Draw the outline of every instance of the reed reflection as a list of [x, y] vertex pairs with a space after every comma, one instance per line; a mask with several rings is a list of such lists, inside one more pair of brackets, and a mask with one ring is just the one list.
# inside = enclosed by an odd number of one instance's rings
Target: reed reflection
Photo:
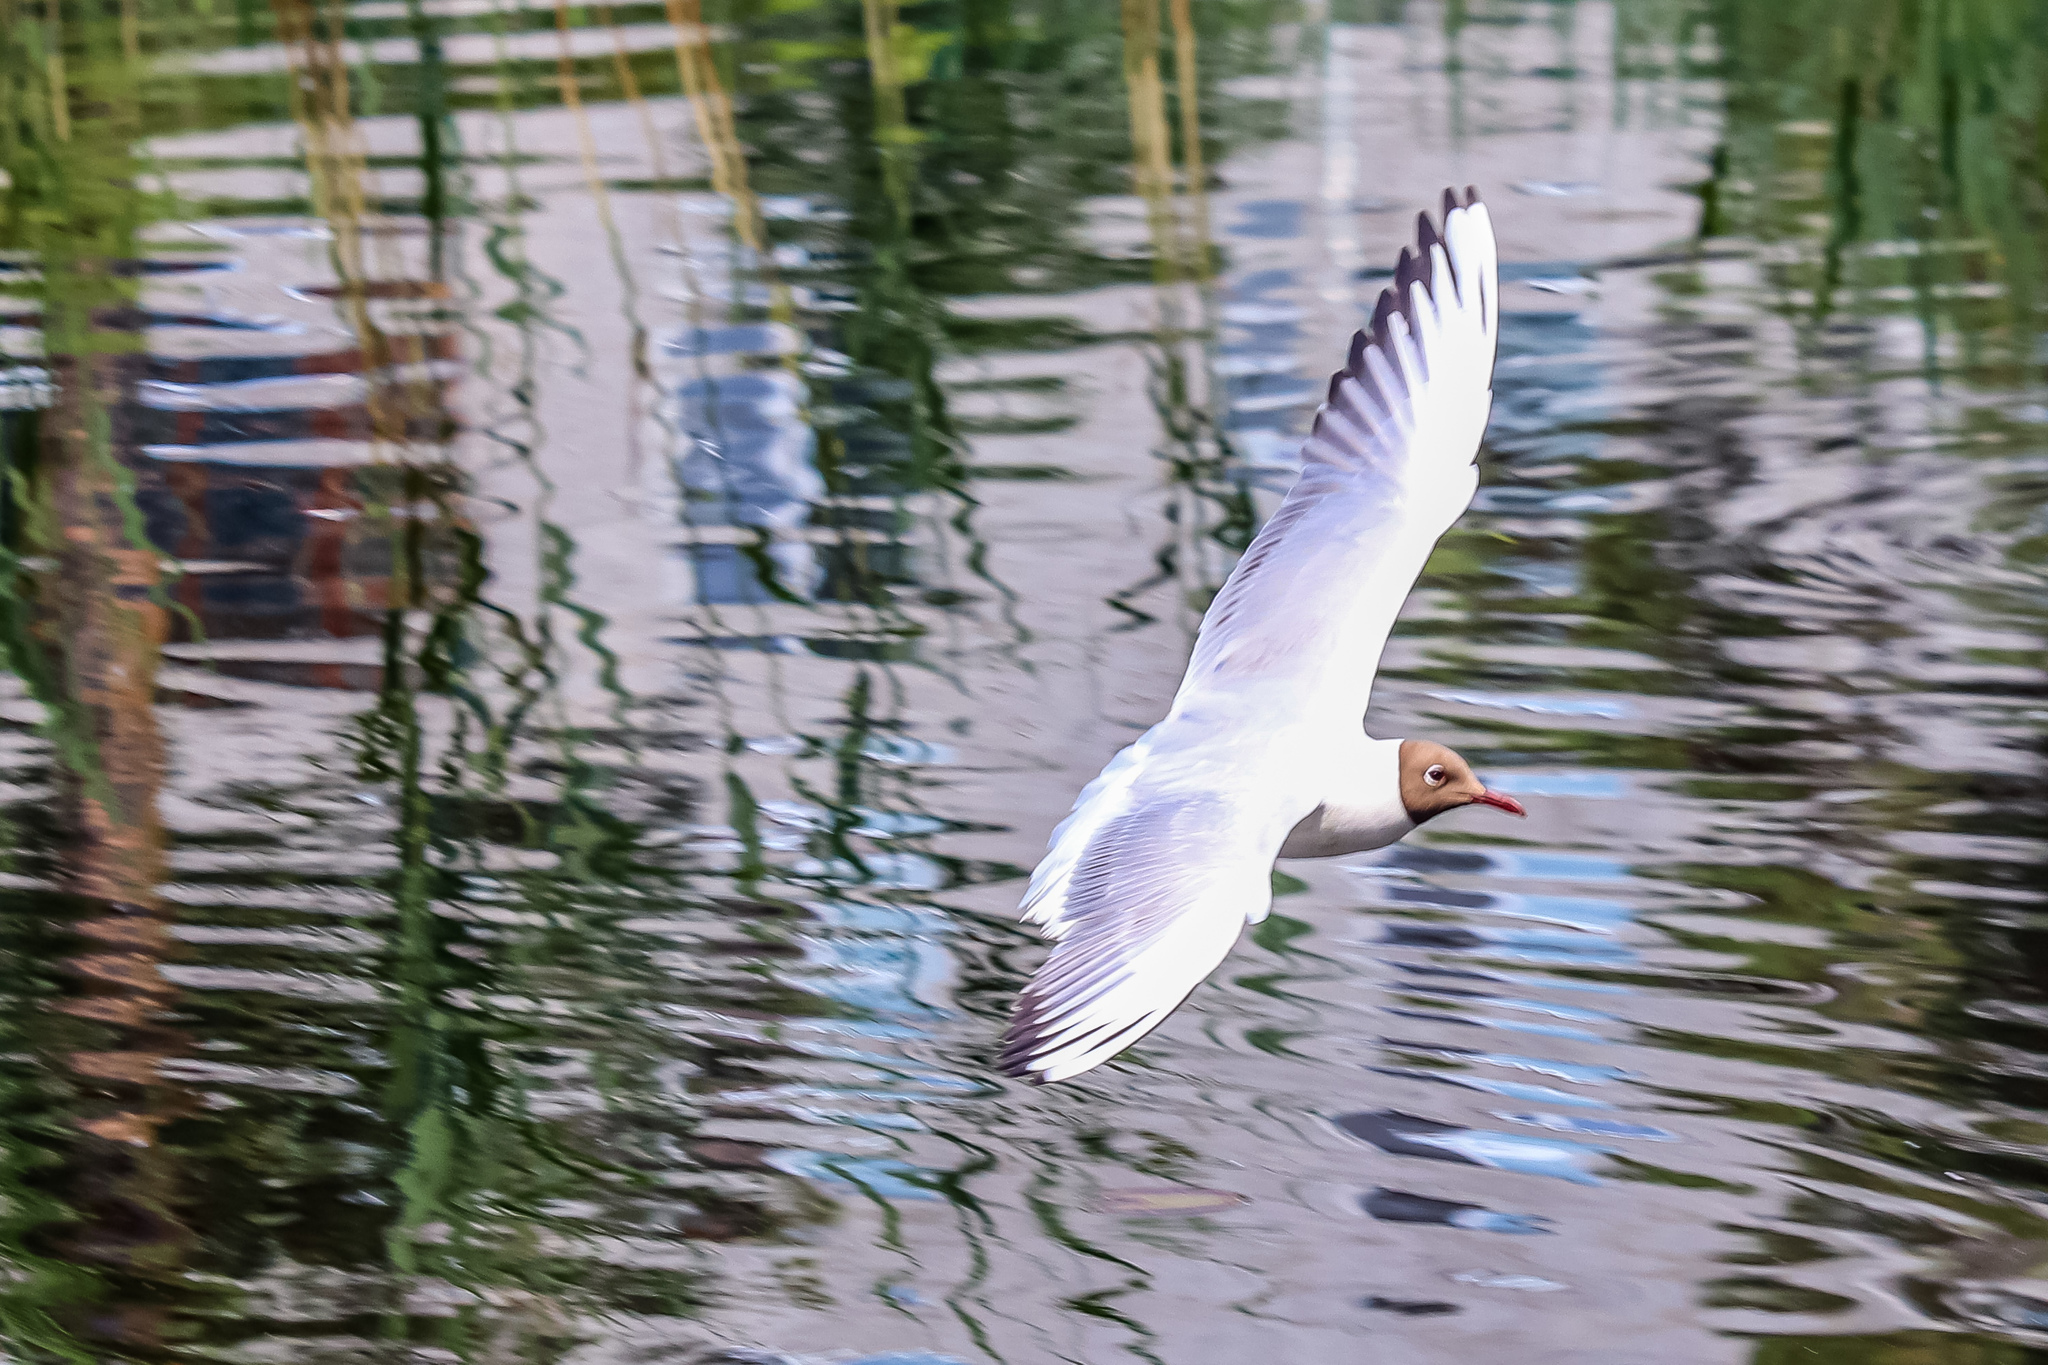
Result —
[[[10, 26], [10, 86], [56, 71], [70, 84], [39, 91], [44, 124], [8, 122], [15, 257], [45, 353], [8, 391], [46, 405], [9, 409], [9, 658], [44, 712], [59, 801], [51, 808], [52, 894], [17, 902], [8, 1111], [12, 1346], [60, 1355], [158, 1358], [196, 1340], [261, 1351], [297, 1338], [316, 1355], [430, 1345], [466, 1359], [554, 1359], [582, 1335], [589, 1315], [624, 1297], [642, 1312], [687, 1312], [691, 1275], [612, 1266], [595, 1278], [581, 1218], [559, 1211], [594, 1193], [609, 1223], [653, 1190], [636, 1166], [661, 1155], [662, 1103], [592, 1150], [580, 1075], [637, 1020], [624, 1008], [551, 1028], [541, 1001], [583, 971], [648, 970], [644, 955], [591, 948], [595, 886], [614, 899], [640, 834], [598, 806], [582, 735], [557, 719], [554, 692], [575, 651], [606, 657], [601, 619], [572, 600], [574, 540], [543, 523], [543, 603], [534, 614], [493, 602], [447, 394], [462, 349], [450, 302], [464, 260], [444, 187], [418, 220], [377, 211], [338, 12], [281, 3], [276, 16], [319, 234], [329, 242], [333, 282], [301, 291], [331, 298], [353, 344], [338, 350], [279, 349], [280, 328], [145, 306], [148, 283], [185, 267], [151, 254], [144, 235], [170, 206], [138, 190], [137, 119], [103, 116], [136, 72], [96, 51], [125, 20], [75, 32]], [[174, 833], [164, 820], [166, 706], [204, 719], [251, 706], [232, 680], [343, 693], [369, 703], [346, 727], [349, 762], [195, 788], [187, 754], [180, 802], [215, 800], [303, 835]], [[214, 850], [296, 848], [303, 863], [283, 879], [235, 877]], [[460, 150], [430, 116], [418, 158], [430, 182], [446, 185]], [[598, 1108], [624, 1117], [663, 1073], [653, 1064]], [[726, 1236], [773, 1221], [728, 1198], [734, 1217], [680, 1234]], [[55, 914], [83, 944], [56, 949], [21, 919]], [[374, 665], [316, 649], [320, 641], [375, 643]], [[243, 1287], [231, 1318], [217, 1306], [228, 1283]], [[264, 1305], [278, 1291], [298, 1298], [281, 1316]], [[167, 849], [180, 883], [166, 899]], [[337, 948], [360, 965], [331, 971]]]

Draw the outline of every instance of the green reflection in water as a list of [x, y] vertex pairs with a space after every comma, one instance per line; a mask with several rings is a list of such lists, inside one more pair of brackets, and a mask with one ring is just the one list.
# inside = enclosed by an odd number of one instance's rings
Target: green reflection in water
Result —
[[[959, 683], [977, 596], [998, 604], [1012, 660], [1030, 643], [980, 521], [990, 488], [1072, 471], [978, 458], [975, 438], [1054, 437], [1081, 419], [1069, 351], [1135, 340], [1148, 364], [1168, 506], [1155, 578], [1114, 596], [1138, 625], [1200, 609], [1255, 517], [1215, 396], [1216, 289], [1231, 262], [1208, 224], [1209, 169], [1277, 130], [1275, 106], [1227, 84], [1283, 67], [1288, 4], [705, 3], [519, 9], [434, 4], [46, 7], [0, 7], [7, 291], [39, 312], [46, 362], [23, 356], [7, 393], [55, 388], [56, 406], [8, 409], [7, 648], [44, 721], [20, 775], [57, 800], [11, 802], [8, 900], [0, 1096], [0, 1315], [11, 1351], [35, 1359], [439, 1349], [463, 1359], [557, 1359], [609, 1323], [688, 1320], [739, 1296], [702, 1248], [728, 1242], [770, 1255], [872, 1201], [886, 1262], [874, 1287], [896, 1319], [951, 1322], [990, 1359], [1021, 1329], [1003, 1277], [1021, 1235], [991, 1189], [1020, 1167], [1032, 1234], [1107, 1277], [1062, 1303], [1139, 1359], [1164, 1358], [1146, 1259], [1087, 1222], [1082, 1158], [1151, 1179], [1193, 1180], [1199, 1157], [1173, 1136], [1110, 1134], [1093, 1115], [1024, 1142], [985, 1106], [886, 1130], [875, 1157], [837, 1157], [814, 1182], [773, 1165], [795, 1094], [819, 1111], [927, 1083], [988, 1103], [971, 1045], [937, 1063], [827, 1057], [826, 1048], [939, 1017], [910, 956], [948, 934], [967, 1038], [1015, 983], [1015, 941], [945, 899], [1019, 869], [944, 852], [951, 799], [923, 772], [931, 680]], [[1763, 289], [1821, 388], [1897, 377], [1829, 350], [1888, 315], [1917, 320], [1925, 374], [1953, 392], [2017, 393], [2037, 380], [2042, 25], [2024, 5], [1621, 5], [1616, 67], [1724, 82], [1696, 242], [1652, 269], [1673, 305], [1712, 294], [1715, 252], [1769, 244]], [[151, 231], [183, 214], [308, 216], [324, 230], [362, 398], [348, 419], [377, 462], [310, 469], [292, 515], [325, 513], [270, 577], [310, 588], [291, 632], [370, 644], [335, 754], [219, 787], [224, 828], [166, 830], [158, 709], [200, 704], [192, 666], [159, 688], [159, 646], [259, 639], [212, 588], [161, 564], [223, 558], [225, 475], [152, 464], [138, 411]], [[543, 400], [565, 371], [624, 368], [635, 441], [675, 442], [649, 323], [656, 268], [619, 225], [652, 195], [680, 251], [719, 237], [725, 254], [686, 280], [694, 329], [779, 322], [798, 340], [735, 366], [792, 378], [823, 486], [796, 524], [740, 543], [765, 600], [694, 604], [701, 709], [636, 697], [544, 468]], [[1935, 1040], [1934, 1055], [1646, 1027], [1637, 1039], [1675, 1056], [1805, 1072], [1922, 1099], [2039, 1105], [2027, 1016], [1973, 1007], [2033, 997], [2040, 926], [1924, 883], [2038, 891], [2038, 861], [1998, 873], [1965, 856], [1897, 852], [1855, 890], [1790, 855], [1739, 868], [1698, 859], [1630, 870], [1803, 937], [1781, 942], [1685, 926], [1669, 939], [1722, 965], [1688, 989], [1808, 991], [1803, 1027], [1890, 1027]], [[1639, 701], [1740, 699], [1779, 680], [1739, 648], [1809, 630], [1791, 609], [1709, 601], [1700, 565], [1796, 585], [1830, 566], [1723, 555], [1722, 530], [1683, 505], [1584, 514], [1582, 537], [1460, 532], [1431, 570], [1462, 616], [1413, 626], [1433, 652], [1404, 679], [1432, 686], [1559, 684]], [[1862, 856], [1899, 831], [2029, 838], [2039, 783], [1996, 773], [1924, 773], [1885, 756], [1878, 727], [1783, 705], [1728, 719], [1639, 729], [1468, 719], [1489, 759], [1624, 772], [1749, 818], [1828, 790], [1878, 793], [1814, 840]], [[1907, 1203], [2037, 1238], [2038, 1136], [2026, 1122], [1944, 1140], [1870, 1108], [1694, 1094], [1664, 1077], [1662, 1096], [1772, 1130], [1810, 1193], [1786, 1204], [1785, 1221], [1938, 1250], [1960, 1238]], [[1527, 476], [1547, 494], [1596, 494], [1662, 473], [1602, 455], [1603, 438], [1649, 436], [1735, 460], [1754, 400], [1717, 398], [1497, 435], [1503, 466], [1573, 450], [1570, 473]], [[1979, 581], [1956, 605], [2039, 638], [2043, 484], [2009, 476], [1974, 525], [2017, 578]], [[552, 175], [595, 196], [625, 312], [597, 327], [533, 250]], [[181, 161], [253, 178], [181, 208], [155, 189], [143, 136], [255, 123], [297, 129], [303, 162], [264, 149]], [[1763, 1340], [1752, 1358], [2017, 1363], [2039, 1353], [1977, 1334]], [[1461, 136], [1476, 136], [1485, 36], [1534, 8], [1443, 6]], [[526, 487], [502, 532], [452, 445], [462, 421], [511, 454]], [[1703, 1284], [1708, 1307], [1827, 1314], [1840, 1296], [1759, 1274]], [[2041, 421], [1984, 405], [1934, 437], [1966, 459], [2040, 439]], [[1151, 326], [1134, 339], [1093, 332], [1063, 296], [1116, 285], [1150, 289]], [[815, 697], [734, 637], [788, 634], [847, 666]], [[1471, 643], [1623, 650], [1653, 665], [1492, 666]], [[1148, 221], [1143, 250], [1105, 252], [1086, 226], [1090, 201], [1136, 193]], [[650, 173], [612, 176], [593, 119], [629, 107]], [[668, 836], [723, 805], [730, 860], [678, 852]], [[773, 1272], [788, 1305], [840, 1314], [794, 1254]], [[964, 1256], [943, 1266], [910, 1205], [933, 1193]], [[1420, 5], [1333, 5], [1336, 22], [1398, 26]], [[516, 542], [537, 590], [516, 603], [491, 578]], [[711, 191], [730, 214], [684, 231], [672, 199]], [[1275, 916], [1253, 948], [1304, 961], [1297, 923]], [[836, 932], [831, 916], [927, 915], [912, 930]], [[560, 112], [573, 137], [522, 146], [521, 115]], [[761, 737], [733, 718], [758, 687], [784, 733]], [[1568, 359], [1595, 340], [1558, 331], [1517, 358]], [[413, 150], [371, 149], [362, 125], [393, 115]], [[1654, 973], [1585, 967], [1580, 978], [1677, 990]], [[567, 697], [579, 670], [599, 680], [601, 724]], [[688, 776], [648, 759], [669, 746], [715, 755]], [[459, 402], [433, 365], [455, 361], [484, 401]], [[1870, 607], [1843, 630], [1881, 644], [1892, 623]], [[885, 1099], [859, 1117], [910, 1118], [939, 1106]], [[920, 1273], [942, 1284], [943, 1313], [906, 1296]], [[1922, 1310], [1997, 1333], [1933, 1291]], [[816, 552], [803, 574], [772, 555], [788, 538]], [[1541, 15], [1569, 48], [1574, 6]], [[839, 950], [855, 986], [820, 984]], [[706, 1114], [753, 1136], [704, 1138]], [[1677, 320], [1653, 344], [1700, 340]]]

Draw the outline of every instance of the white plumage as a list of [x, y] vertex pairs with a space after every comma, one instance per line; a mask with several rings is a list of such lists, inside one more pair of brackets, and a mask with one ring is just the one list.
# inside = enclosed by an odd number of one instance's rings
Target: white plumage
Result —
[[1056, 947], [1020, 998], [1001, 1059], [1004, 1070], [1042, 1082], [1066, 1079], [1110, 1058], [1156, 1026], [1222, 961], [1245, 924], [1262, 919], [1270, 907], [1270, 866], [1285, 844], [1290, 857], [1381, 846], [1415, 827], [1402, 797], [1396, 740], [1370, 740], [1360, 722], [1390, 628], [1436, 542], [1468, 505], [1477, 486], [1474, 456], [1489, 413], [1497, 324], [1497, 255], [1487, 212], [1470, 190], [1465, 201], [1446, 191], [1441, 235], [1425, 214], [1367, 328], [1356, 335], [1304, 446], [1301, 476], [1235, 568], [1203, 621], [1191, 662], [1167, 717], [1121, 753], [1084, 789], [1031, 880], [1021, 911]]

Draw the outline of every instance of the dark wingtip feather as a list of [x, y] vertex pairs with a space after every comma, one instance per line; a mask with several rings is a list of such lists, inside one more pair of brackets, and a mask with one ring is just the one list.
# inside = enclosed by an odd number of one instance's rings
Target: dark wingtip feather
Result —
[[1005, 1055], [998, 1060], [997, 1065], [998, 1070], [1009, 1077], [1037, 1086], [1046, 1084], [1044, 1078], [1032, 1067], [1027, 1059]]
[[1011, 1021], [1005, 1033], [997, 1065], [1004, 1074], [1034, 1085], [1044, 1085], [1046, 1081], [1037, 1069], [1043, 1059], [1040, 1055], [1044, 1042], [1044, 1017], [1038, 1003], [1027, 992], [1016, 1001]]
[[[1443, 240], [1434, 223], [1427, 213], [1419, 213], [1417, 219], [1416, 234], [1421, 258], [1426, 262], [1435, 247], [1442, 244]], [[1448, 211], [1444, 217], [1448, 224]]]
[[1381, 291], [1367, 330], [1373, 343], [1385, 347], [1391, 343], [1391, 336], [1388, 324], [1390, 318], [1400, 307], [1394, 288], [1388, 288]]
[[[1405, 318], [1411, 335], [1415, 335], [1414, 288], [1420, 284], [1426, 292], [1431, 288], [1432, 258], [1427, 254], [1419, 255], [1409, 248], [1403, 247], [1395, 272], [1396, 308]], [[1415, 356], [1416, 364], [1426, 366], [1426, 360], [1418, 349]], [[1423, 216], [1421, 222], [1427, 224], [1427, 217]]]
[[1037, 1073], [1034, 1067], [1034, 1059], [1027, 1049], [1020, 1050], [1015, 1043], [1008, 1044], [997, 1059], [997, 1068], [1004, 1074], [1020, 1080], [1036, 1080]]
[[1413, 284], [1422, 283], [1427, 287], [1427, 282], [1433, 270], [1426, 242], [1420, 252], [1404, 246], [1397, 270], [1397, 278], [1402, 284], [1402, 300], [1405, 306], [1408, 299], [1407, 291]]
[[1455, 210], [1472, 208], [1481, 202], [1477, 188], [1469, 185], [1465, 187], [1462, 203], [1455, 187], [1446, 188], [1442, 195], [1443, 213], [1447, 226], [1449, 215]]

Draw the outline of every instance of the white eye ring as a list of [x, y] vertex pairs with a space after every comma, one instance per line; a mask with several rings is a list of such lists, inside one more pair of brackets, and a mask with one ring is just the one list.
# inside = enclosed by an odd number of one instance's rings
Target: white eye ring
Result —
[[1432, 788], [1442, 785], [1446, 777], [1445, 768], [1440, 764], [1432, 764], [1424, 771], [1423, 778], [1424, 783]]

